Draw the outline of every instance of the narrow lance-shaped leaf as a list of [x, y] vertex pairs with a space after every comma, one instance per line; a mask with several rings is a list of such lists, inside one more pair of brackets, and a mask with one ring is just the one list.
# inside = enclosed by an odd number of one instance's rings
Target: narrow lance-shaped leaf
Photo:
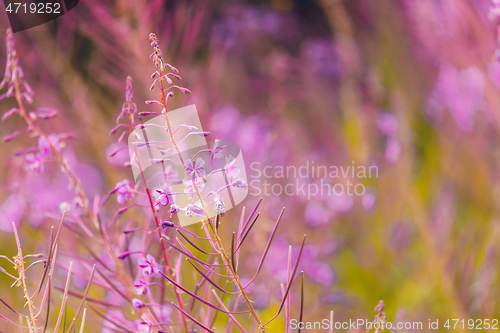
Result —
[[5, 306], [18, 315], [23, 316], [23, 315], [13, 308], [13, 307], [0, 297], [0, 302], [4, 304]]
[[[204, 321], [205, 326], [210, 327], [214, 327], [214, 324], [218, 311], [214, 311], [214, 316], [213, 314], [212, 320], [210, 320], [211, 310], [207, 308], [205, 312], [205, 316]], [[207, 284], [204, 289], [203, 294], [204, 298], [209, 302], [211, 301], [211, 296], [208, 290], [209, 286]], [[201, 303], [198, 311], [199, 312], [201, 312]]]
[[175, 230], [190, 244], [196, 249], [201, 252], [208, 255], [209, 253], [204, 250], [195, 244], [191, 241], [178, 229]]
[[292, 274], [288, 282], [285, 294], [281, 302], [278, 310], [276, 315], [270, 320], [264, 325], [266, 325], [275, 319], [280, 313], [283, 308], [287, 298], [290, 291], [291, 285], [297, 270], [300, 261], [304, 246], [306, 237], [306, 235], [304, 235], [297, 260]]
[[90, 288], [96, 269], [96, 265], [94, 265], [85, 290], [82, 299], [73, 319], [66, 333], [70, 333], [71, 329], [75, 326], [76, 326], [76, 320], [84, 304]]
[[247, 288], [255, 279], [259, 273], [270, 247], [282, 217], [284, 212], [285, 208], [283, 208], [272, 231], [269, 239], [265, 249], [258, 266], [256, 272], [254, 276], [244, 288]]
[[221, 312], [225, 312], [224, 310], [206, 301], [202, 298], [196, 295], [187, 289], [182, 286], [174, 280], [170, 278], [164, 273], [160, 271], [160, 274], [171, 283], [177, 287], [185, 292], [192, 297], [196, 298], [197, 300], [214, 309]]
[[223, 289], [219, 286], [212, 280], [201, 271], [189, 258], [186, 258], [186, 259], [198, 272], [201, 276], [216, 288], [222, 292], [227, 294], [228, 292]]
[[[49, 318], [50, 314], [50, 307], [52, 279], [53, 273], [55, 266], [54, 264], [50, 269], [46, 290], [46, 292], [40, 306], [42, 308], [45, 301], [47, 302], [47, 306], [45, 324], [44, 328], [43, 333], [45, 333], [48, 327]], [[52, 262], [55, 262], [57, 256], [58, 246], [56, 243], [54, 246], [54, 252]], [[41, 312], [41, 308], [40, 310], [40, 314]]]
[[191, 254], [189, 254], [185, 251], [172, 244], [172, 243], [168, 241], [164, 238], [161, 239], [161, 240], [166, 243], [173, 248], [182, 253], [188, 257], [202, 264], [206, 264], [203, 261], [197, 258]]
[[231, 253], [231, 262], [233, 270], [236, 274], [236, 267], [235, 246], [235, 232], [233, 232], [232, 236]]
[[261, 197], [258, 202], [252, 211], [244, 225], [243, 230], [244, 231], [245, 231], [253, 216], [257, 210], [261, 203], [263, 199]]
[[[300, 308], [299, 319], [299, 323], [301, 323], [303, 319], [303, 315], [304, 297], [304, 273], [302, 270], [301, 275], [301, 293]], [[299, 325], [298, 333], [302, 332], [301, 331], [301, 329]]]
[[200, 327], [204, 329], [206, 331], [212, 333], [216, 333], [215, 331], [207, 327], [193, 317], [185, 311], [178, 306], [173, 302], [171, 302], [172, 305], [184, 315], [187, 317]]
[[[286, 321], [287, 324], [286, 329], [286, 333], [289, 333], [290, 331], [290, 324], [289, 326], [290, 320], [290, 297], [288, 297], [285, 303]], [[287, 267], [287, 279], [291, 278], [290, 277], [291, 270], [292, 256], [292, 247], [290, 244], [289, 249]]]
[[204, 266], [223, 266], [225, 265], [211, 264], [205, 263], [205, 262], [195, 257], [184, 245], [176, 236], [176, 239], [178, 242], [183, 248], [184, 249], [181, 249], [171, 243], [164, 238], [162, 238], [163, 241], [178, 251], [182, 253], [188, 257], [198, 262]]
[[[285, 302], [285, 326], [286, 324], [285, 330], [286, 328], [285, 333], [289, 333], [290, 325], [289, 326], [290, 320], [290, 315], [289, 306], [288, 302]], [[285, 289], [283, 283], [281, 283], [280, 286], [282, 294], [283, 297], [285, 294]]]
[[61, 306], [58, 319], [55, 326], [54, 331], [54, 333], [57, 333], [61, 322], [67, 298], [71, 278], [72, 262], [70, 262], [66, 283]]
[[16, 327], [29, 328], [25, 326], [20, 326], [20, 325], [15, 323], [6, 317], [0, 314], [0, 318], [4, 320], [13, 325], [18, 326]]
[[64, 309], [63, 316], [62, 327], [62, 331], [63, 333], [66, 329], [67, 309], [68, 303], [68, 299], [66, 296], [66, 303]]
[[246, 231], [245, 233], [240, 240], [238, 246], [237, 245], [237, 250], [239, 250], [243, 243], [246, 238], [250, 232], [257, 220], [260, 216], [260, 213], [259, 213], [252, 222], [249, 227]]
[[[243, 298], [242, 295], [239, 295], [234, 303], [233, 307], [234, 311], [233, 309], [234, 312], [238, 307], [242, 298]], [[227, 333], [232, 333], [232, 328], [231, 321], [232, 321], [231, 318], [228, 322], [228, 326], [226, 332]]]
[[[197, 283], [195, 287], [194, 294], [197, 294], [200, 289], [207, 280], [203, 278], [202, 277], [198, 283]], [[196, 299], [192, 298], [192, 300], [190, 305], [190, 309], [191, 313], [193, 311]], [[167, 280], [162, 280], [165, 281]]]
[[54, 240], [54, 234], [53, 236], [54, 229], [55, 228], [51, 227], [51, 234], [50, 239], [51, 239], [49, 247], [49, 252], [47, 257], [47, 261], [45, 265], [44, 271], [38, 287], [33, 297], [34, 297], [34, 301], [36, 301], [45, 281], [46, 276], [48, 271], [51, 264], [51, 260], [53, 244]]
[[[246, 210], [246, 208], [247, 207], [243, 206], [242, 211], [240, 217], [238, 228], [237, 240], [236, 243], [241, 239], [243, 232], [243, 221]], [[239, 262], [239, 246], [235, 249], [236, 261], [238, 264]], [[236, 269], [235, 272], [238, 268], [238, 265], [236, 265]]]
[[49, 318], [50, 314], [50, 305], [51, 287], [51, 278], [49, 275], [47, 286], [47, 294], [48, 292], [47, 301], [47, 308], [45, 322], [43, 333], [45, 333], [48, 327]]
[[0, 266], [0, 272], [2, 272], [8, 276], [16, 280], [17, 280], [17, 277], [14, 276], [7, 272], [4, 268]]

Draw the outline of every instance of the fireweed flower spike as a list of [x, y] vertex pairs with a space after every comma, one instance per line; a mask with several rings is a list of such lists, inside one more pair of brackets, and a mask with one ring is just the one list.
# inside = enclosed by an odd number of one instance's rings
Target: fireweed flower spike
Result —
[[133, 83], [132, 77], [128, 76], [127, 78], [126, 85], [125, 102], [123, 103], [121, 112], [117, 118], [116, 122], [119, 123], [122, 118], [124, 118], [127, 114], [131, 116], [131, 125], [134, 125], [134, 117], [133, 117], [137, 112], [137, 105], [132, 101], [133, 97], [133, 87], [132, 83]]
[[[138, 114], [136, 105], [133, 101], [133, 91], [132, 78], [128, 76], [126, 84], [125, 102], [122, 107], [122, 109], [117, 121], [126, 120], [125, 124], [119, 124], [112, 130], [110, 134], [115, 134], [120, 128], [129, 128], [120, 135], [119, 142], [128, 133], [132, 133], [136, 127], [134, 118], [137, 114], [138, 121], [142, 121], [140, 112]], [[159, 240], [162, 236], [161, 220], [158, 216], [157, 209], [159, 204], [168, 204], [168, 191], [163, 192], [160, 187], [160, 192], [152, 191], [146, 186], [145, 189], [145, 194], [149, 202], [152, 213], [155, 221]], [[174, 271], [170, 264], [170, 259], [167, 253], [167, 249], [165, 244], [161, 241], [161, 246], [165, 268], [172, 275]], [[154, 275], [157, 271], [156, 261], [143, 258], [140, 264], [146, 265], [142, 272], [148, 272], [151, 270]], [[178, 179], [178, 174], [170, 169], [165, 169], [167, 179]], [[178, 304], [182, 309], [182, 299], [180, 294], [175, 287], [174, 290]], [[183, 316], [179, 316], [186, 332], [188, 331], [188, 325], [186, 320]], [[119, 214], [125, 213], [129, 206], [119, 211]], [[138, 148], [134, 147], [133, 154], [138, 155]], [[130, 166], [133, 159], [129, 162], [125, 162], [125, 166]], [[145, 129], [144, 124], [138, 124], [139, 128]], [[138, 168], [142, 170], [142, 165], [138, 163]], [[145, 177], [143, 178], [144, 184], [147, 185]], [[147, 262], [155, 264], [148, 266]], [[132, 194], [132, 192], [127, 191], [127, 194]], [[162, 86], [164, 81], [160, 80]], [[117, 189], [115, 188], [112, 193]], [[161, 58], [161, 54], [158, 56]]]
[[[160, 72], [164, 69], [167, 70], [171, 70], [175, 73], [179, 73], [179, 72], [176, 68], [169, 64], [164, 62], [161, 50], [158, 43], [158, 39], [154, 33], [150, 33], [149, 38], [151, 42], [151, 44], [150, 44], [153, 48], [153, 52], [151, 56], [155, 65], [155, 66], [160, 68], [159, 76], [162, 76], [162, 72]], [[152, 76], [153, 79], [154, 77], [157, 72], [155, 72]], [[180, 79], [180, 77], [176, 75], [176, 78]]]
[[[237, 262], [234, 262], [238, 256], [235, 256], [235, 247], [239, 247], [233, 236], [232, 246], [229, 251], [225, 249], [218, 233], [220, 215], [224, 213], [224, 204], [220, 196], [215, 192], [215, 196], [205, 203], [206, 197], [202, 195], [205, 183], [211, 175], [206, 175], [204, 168], [205, 160], [196, 157], [197, 153], [190, 159], [184, 160], [174, 136], [177, 129], [173, 130], [167, 112], [167, 98], [171, 95], [169, 90], [176, 88], [185, 93], [190, 91], [175, 85], [165, 88], [171, 81], [164, 79], [164, 71], [173, 70], [176, 74], [178, 70], [164, 62], [157, 38], [154, 34], [150, 34], [150, 39], [153, 50], [151, 56], [155, 65], [159, 69], [151, 76], [155, 78], [158, 74], [160, 83], [160, 101], [147, 101], [146, 104], [160, 104], [162, 108], [162, 115], [165, 119], [165, 128], [169, 134], [170, 140], [185, 171], [184, 178], [184, 194], [192, 201], [182, 208], [172, 204], [170, 210], [171, 216], [181, 210], [186, 212], [186, 216], [191, 217], [195, 214], [206, 217], [202, 224], [203, 228], [212, 247], [220, 256], [229, 276], [248, 306], [249, 310], [262, 332], [265, 332], [265, 325], [259, 318], [236, 272]], [[247, 184], [244, 179], [238, 178], [240, 171], [238, 167], [234, 165], [234, 158], [229, 156], [224, 170], [229, 179], [229, 184], [237, 188], [246, 188]], [[225, 147], [217, 140], [210, 152], [210, 161], [225, 157], [223, 152]], [[165, 238], [161, 238], [163, 242], [191, 258], [195, 258], [187, 249], [180, 239], [176, 238], [182, 248], [175, 246]], [[213, 221], [209, 216], [207, 205], [212, 201], [218, 212], [217, 221]], [[208, 328], [184, 310], [175, 305], [179, 312], [204, 329]], [[197, 135], [208, 136], [207, 132], [189, 132], [179, 143], [183, 142], [189, 135]], [[293, 279], [288, 283], [282, 305], [289, 296], [290, 285]], [[156, 86], [156, 79], [151, 86], [152, 89]], [[188, 125], [180, 125], [192, 131]], [[244, 230], [240, 230], [237, 235], [242, 235]], [[145, 144], [151, 146], [157, 141]], [[204, 263], [200, 260], [196, 259], [198, 263]], [[173, 198], [178, 194], [172, 193]], [[267, 249], [261, 262], [264, 260]], [[272, 241], [272, 235], [268, 247]], [[211, 265], [209, 262], [203, 265]]]
[[7, 92], [0, 96], [0, 101], [7, 97], [16, 97], [16, 86], [19, 85], [21, 101], [30, 103], [33, 101], [34, 93], [30, 86], [24, 79], [24, 73], [19, 64], [19, 60], [15, 46], [14, 36], [10, 27], [7, 31], [6, 45], [7, 57], [6, 68], [4, 78], [0, 83], [0, 90], [7, 84]]
[[7, 137], [12, 139], [19, 134], [28, 133], [32, 136], [38, 137], [38, 145], [36, 154], [28, 149], [21, 153], [29, 153], [33, 155], [26, 156], [26, 168], [33, 171], [42, 172], [44, 168], [43, 164], [49, 156], [53, 157], [60, 165], [63, 170], [68, 176], [88, 215], [96, 227], [99, 225], [90, 210], [86, 197], [79, 180], [71, 169], [61, 153], [65, 145], [59, 140], [70, 138], [72, 135], [62, 134], [52, 134], [48, 135], [38, 127], [39, 119], [49, 119], [55, 116], [57, 111], [47, 108], [39, 108], [31, 112], [28, 112], [25, 105], [33, 102], [34, 92], [25, 80], [24, 72], [20, 65], [19, 58], [15, 46], [14, 36], [11, 29], [7, 29], [6, 44], [7, 56], [6, 69], [4, 77], [0, 84], [0, 90], [7, 86], [7, 91], [0, 96], [0, 101], [7, 97], [14, 97], [18, 105], [3, 115], [2, 121], [13, 115], [18, 114], [23, 118], [27, 126], [27, 131], [16, 131]]

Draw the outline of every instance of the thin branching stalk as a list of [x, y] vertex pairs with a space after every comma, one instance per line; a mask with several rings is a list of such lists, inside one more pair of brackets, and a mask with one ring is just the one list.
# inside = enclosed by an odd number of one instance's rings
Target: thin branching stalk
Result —
[[17, 246], [18, 250], [18, 253], [15, 259], [16, 267], [19, 275], [18, 284], [22, 287], [24, 294], [24, 298], [26, 299], [29, 310], [30, 316], [30, 325], [34, 333], [38, 333], [37, 332], [36, 318], [34, 314], [34, 309], [32, 301], [26, 285], [26, 279], [24, 265], [24, 259], [21, 246], [19, 237], [15, 223], [13, 222], [12, 224]]

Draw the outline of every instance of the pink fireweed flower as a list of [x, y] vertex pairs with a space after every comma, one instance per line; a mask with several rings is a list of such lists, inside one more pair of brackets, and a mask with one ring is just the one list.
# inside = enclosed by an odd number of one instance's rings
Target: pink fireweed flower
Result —
[[[193, 185], [193, 181], [188, 181], [183, 183], [186, 185], [186, 188], [184, 189], [184, 193], [187, 194], [190, 199], [193, 200], [194, 195], [198, 194], [197, 193], [195, 186]], [[198, 178], [194, 183], [200, 192], [202, 192], [205, 186], [203, 179], [199, 178]]]
[[246, 181], [240, 178], [239, 178], [235, 180], [231, 185], [238, 188], [247, 188], [247, 184]]
[[57, 150], [57, 151], [61, 151], [62, 150], [62, 146], [59, 141], [59, 136], [53, 133], [48, 135], [48, 137], [46, 137], [40, 136], [38, 142], [38, 147], [40, 152], [43, 157], [46, 157], [50, 155], [51, 146]]
[[130, 182], [126, 179], [122, 181], [117, 183], [115, 187], [117, 195], [117, 201], [120, 205], [124, 203], [128, 200], [133, 200], [134, 196], [134, 192]]
[[200, 202], [201, 201], [198, 201], [194, 204], [188, 204], [184, 210], [185, 210], [186, 216], [191, 217], [195, 214], [200, 216], [204, 216], [205, 214]]
[[144, 280], [140, 279], [134, 281], [134, 292], [138, 295], [144, 295], [148, 294], [148, 285]]
[[216, 139], [214, 144], [211, 150], [211, 155], [210, 157], [213, 162], [216, 159], [221, 159], [225, 157], [223, 154], [224, 148], [227, 146], [225, 145], [221, 145], [220, 140]]
[[167, 165], [164, 170], [163, 173], [166, 178], [167, 183], [162, 184], [155, 190], [154, 194], [156, 201], [155, 205], [161, 204], [164, 207], [168, 205], [171, 201], [170, 197], [171, 195], [170, 188], [169, 184], [177, 182], [179, 179], [179, 175], [177, 171], [173, 170], [171, 165]]
[[27, 169], [29, 171], [33, 171], [39, 173], [43, 171], [44, 169], [44, 163], [42, 159], [42, 157], [40, 153], [34, 154], [30, 153], [26, 155]]
[[226, 173], [229, 177], [230, 182], [232, 182], [238, 177], [240, 173], [240, 169], [236, 166], [234, 165], [236, 160], [235, 159], [233, 156], [228, 156], [230, 157], [226, 158], [226, 165], [224, 168], [224, 169]]
[[225, 206], [223, 199], [220, 195], [217, 195], [214, 199], [214, 203], [215, 209], [218, 213], [223, 215], [226, 213]]
[[154, 196], [156, 197], [156, 201], [155, 205], [160, 205], [164, 207], [168, 205], [170, 203], [170, 199], [169, 197], [171, 193], [170, 194], [170, 189], [168, 185], [166, 184], [161, 184], [159, 188], [155, 190]]
[[146, 304], [140, 300], [136, 298], [132, 299], [132, 304], [134, 308], [139, 309], [140, 309], [146, 306]]
[[181, 210], [179, 206], [175, 204], [172, 204], [170, 207], [170, 214], [172, 215], [176, 214]]
[[147, 275], [155, 275], [158, 271], [158, 264], [157, 264], [155, 259], [154, 258], [151, 254], [149, 254], [145, 257], [147, 258], [143, 257], [138, 260], [139, 267], [141, 268], [142, 274]]
[[185, 177], [184, 180], [188, 180], [197, 179], [204, 176], [206, 172], [203, 167], [205, 163], [205, 161], [201, 158], [197, 158], [196, 161], [192, 161], [191, 159], [187, 159], [184, 164], [186, 169]]
[[153, 323], [146, 314], [143, 314], [141, 317], [141, 321], [138, 326], [138, 332], [141, 333], [150, 333], [153, 328]]
[[164, 167], [163, 174], [166, 179], [170, 184], [172, 182], [178, 182], [179, 180], [179, 174], [177, 171], [173, 170], [172, 165], [168, 165]]

